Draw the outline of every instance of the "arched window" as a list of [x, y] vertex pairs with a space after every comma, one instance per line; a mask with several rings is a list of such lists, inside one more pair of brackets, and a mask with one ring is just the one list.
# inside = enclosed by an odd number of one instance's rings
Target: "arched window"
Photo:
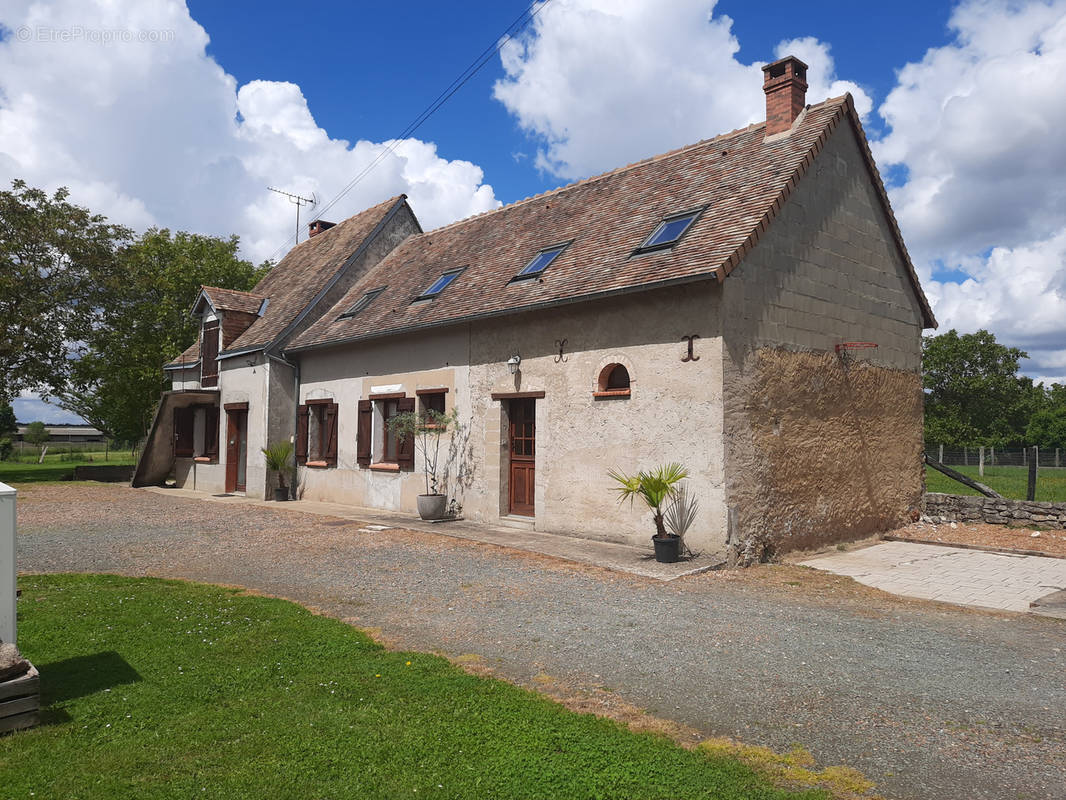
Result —
[[600, 372], [597, 383], [597, 391], [593, 393], [595, 397], [627, 397], [630, 393], [631, 380], [627, 368], [619, 363], [613, 363], [605, 366]]

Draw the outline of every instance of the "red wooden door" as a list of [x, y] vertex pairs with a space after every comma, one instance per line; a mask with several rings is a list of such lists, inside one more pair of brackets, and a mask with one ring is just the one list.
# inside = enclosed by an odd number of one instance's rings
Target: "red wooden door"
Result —
[[247, 432], [247, 412], [243, 410], [237, 411], [227, 410], [227, 421], [226, 492], [246, 491]]
[[509, 488], [509, 511], [513, 514], [525, 516], [534, 516], [535, 512], [534, 500], [535, 478], [535, 400], [522, 398], [510, 400], [509, 427], [510, 473]]

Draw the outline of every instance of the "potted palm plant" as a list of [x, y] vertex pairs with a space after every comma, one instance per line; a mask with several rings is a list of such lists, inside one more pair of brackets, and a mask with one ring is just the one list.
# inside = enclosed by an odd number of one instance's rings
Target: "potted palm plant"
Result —
[[416, 448], [422, 453], [426, 484], [426, 493], [417, 496], [417, 505], [420, 517], [424, 520], [433, 520], [444, 519], [447, 515], [447, 496], [439, 491], [438, 466], [440, 462], [439, 446], [442, 435], [457, 423], [457, 412], [454, 407], [450, 412], [444, 413], [432, 409], [400, 413], [388, 420], [389, 427], [401, 439], [413, 438]]
[[278, 487], [274, 489], [274, 501], [287, 501], [289, 497], [289, 491], [285, 478], [286, 473], [290, 472], [293, 453], [293, 444], [287, 440], [281, 440], [261, 449], [266, 459], [266, 465], [268, 469], [277, 473], [278, 477]]
[[653, 513], [655, 533], [652, 537], [657, 562], [672, 563], [680, 560], [682, 536], [668, 530], [664, 514], [664, 505], [674, 502], [682, 481], [688, 477], [687, 470], [677, 462], [661, 466], [651, 471], [642, 471], [630, 477], [615, 469], [609, 470], [608, 475], [618, 483], [615, 489], [619, 495], [619, 502], [632, 501], [639, 496]]

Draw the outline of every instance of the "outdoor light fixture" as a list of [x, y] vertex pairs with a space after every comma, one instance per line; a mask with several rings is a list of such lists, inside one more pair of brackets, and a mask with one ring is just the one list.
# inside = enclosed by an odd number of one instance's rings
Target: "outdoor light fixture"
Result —
[[519, 371], [519, 366], [522, 358], [517, 354], [508, 359], [506, 363], [510, 374], [513, 375]]

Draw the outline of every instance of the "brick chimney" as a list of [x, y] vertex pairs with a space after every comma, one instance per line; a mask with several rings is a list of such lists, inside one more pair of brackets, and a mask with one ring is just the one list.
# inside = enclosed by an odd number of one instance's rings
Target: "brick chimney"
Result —
[[309, 223], [309, 237], [312, 237], [330, 228], [335, 226], [336, 223], [329, 222], [324, 220], [316, 220]]
[[765, 135], [769, 136], [789, 130], [796, 119], [805, 107], [805, 96], [808, 85], [806, 81], [807, 65], [794, 56], [789, 56], [762, 67], [764, 74], [764, 90], [766, 97], [766, 128]]

